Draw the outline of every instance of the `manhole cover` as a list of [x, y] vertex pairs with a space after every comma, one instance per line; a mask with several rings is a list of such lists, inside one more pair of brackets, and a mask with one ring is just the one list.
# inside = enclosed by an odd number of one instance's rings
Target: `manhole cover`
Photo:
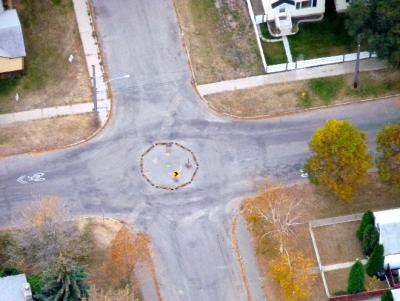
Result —
[[180, 144], [175, 142], [164, 142], [162, 143], [155, 143], [142, 154], [140, 161], [140, 168], [143, 176], [149, 184], [156, 188], [168, 190], [176, 190], [191, 184], [197, 172], [199, 166], [196, 158], [194, 154], [191, 150]]

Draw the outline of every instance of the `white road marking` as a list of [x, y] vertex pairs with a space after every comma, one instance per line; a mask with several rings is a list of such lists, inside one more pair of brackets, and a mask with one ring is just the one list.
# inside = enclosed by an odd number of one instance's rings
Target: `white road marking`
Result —
[[30, 176], [28, 175], [23, 175], [18, 178], [17, 177], [17, 182], [19, 182], [21, 184], [26, 184], [29, 182], [42, 182], [46, 180], [46, 178], [42, 177], [46, 174], [45, 173], [39, 172], [38, 173], [34, 173], [34, 174]]
[[300, 176], [303, 178], [308, 178], [308, 173], [306, 172], [302, 169], [300, 169], [299, 172], [300, 172]]

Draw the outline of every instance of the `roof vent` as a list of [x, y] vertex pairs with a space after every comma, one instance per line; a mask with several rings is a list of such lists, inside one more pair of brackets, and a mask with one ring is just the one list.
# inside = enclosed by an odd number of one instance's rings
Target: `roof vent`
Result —
[[24, 298], [25, 301], [32, 301], [33, 299], [32, 300], [32, 295], [31, 288], [29, 283], [25, 283], [24, 286], [23, 290]]

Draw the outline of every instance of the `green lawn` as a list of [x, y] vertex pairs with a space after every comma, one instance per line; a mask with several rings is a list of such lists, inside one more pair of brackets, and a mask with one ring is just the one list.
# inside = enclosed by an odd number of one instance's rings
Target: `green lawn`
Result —
[[[284, 63], [288, 62], [285, 54], [284, 47], [282, 42], [267, 42], [261, 41], [263, 49], [264, 54], [268, 65], [271, 65]], [[266, 24], [260, 24], [260, 27], [263, 37], [267, 39], [278, 39], [274, 37], [273, 37], [269, 34], [268, 29]]]
[[345, 26], [346, 14], [327, 13], [322, 21], [307, 23], [299, 23], [299, 32], [296, 34], [288, 37], [292, 54], [294, 60], [318, 58], [319, 57], [338, 55], [356, 51], [356, 44], [352, 37], [348, 36]]

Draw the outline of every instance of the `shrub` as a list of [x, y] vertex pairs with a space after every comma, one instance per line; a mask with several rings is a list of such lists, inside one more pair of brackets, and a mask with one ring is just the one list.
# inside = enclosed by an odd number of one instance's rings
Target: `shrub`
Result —
[[366, 265], [366, 271], [369, 276], [373, 276], [377, 274], [378, 272], [384, 268], [384, 248], [382, 245], [378, 244], [374, 249]]
[[0, 266], [0, 277], [10, 276], [15, 275], [21, 274], [21, 272], [17, 269], [13, 267], [5, 267], [1, 268]]
[[365, 281], [365, 277], [364, 268], [362, 264], [358, 259], [353, 265], [350, 271], [348, 282], [348, 286], [347, 291], [350, 293], [357, 293], [365, 290], [364, 281]]
[[362, 248], [365, 255], [368, 256], [371, 254], [377, 244], [379, 240], [379, 233], [375, 226], [370, 224], [365, 228], [365, 229], [362, 242]]
[[33, 296], [35, 296], [39, 294], [41, 289], [41, 284], [40, 286], [41, 278], [43, 278], [39, 275], [33, 274], [27, 276], [27, 280], [30, 285]]
[[368, 225], [373, 225], [374, 223], [374, 217], [373, 213], [369, 210], [363, 214], [360, 224], [357, 230], [356, 234], [359, 240], [362, 241], [365, 229]]
[[395, 300], [393, 298], [392, 292], [389, 290], [387, 291], [385, 291], [382, 296], [381, 299], [381, 301], [391, 301]]

